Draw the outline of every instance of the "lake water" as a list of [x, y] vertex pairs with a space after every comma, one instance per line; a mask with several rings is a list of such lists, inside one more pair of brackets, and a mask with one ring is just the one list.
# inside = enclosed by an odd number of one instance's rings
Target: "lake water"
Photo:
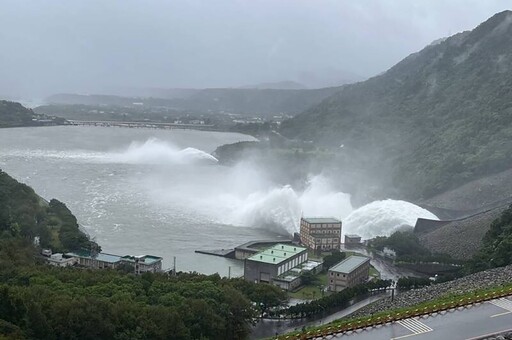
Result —
[[56, 198], [66, 203], [78, 219], [84, 230], [96, 239], [105, 252], [117, 254], [152, 254], [164, 257], [164, 267], [172, 268], [173, 257], [177, 256], [177, 270], [194, 271], [227, 275], [229, 265], [234, 275], [242, 275], [241, 262], [193, 253], [197, 249], [230, 248], [253, 239], [275, 238], [277, 234], [267, 229], [238, 225], [222, 218], [221, 214], [231, 214], [230, 207], [223, 204], [224, 212], [212, 202], [218, 193], [214, 190], [221, 185], [230, 186], [237, 185], [237, 178], [229, 178], [230, 169], [219, 165], [208, 155], [219, 145], [254, 139], [241, 134], [180, 130], [167, 130], [61, 126], [55, 127], [0, 129], [0, 167], [16, 179], [29, 185], [39, 194], [46, 199]]
[[398, 228], [414, 225], [417, 217], [437, 218], [429, 212], [408, 202], [392, 200], [376, 201], [354, 210], [351, 204], [349, 194], [336, 191], [328, 178], [313, 173], [303, 190], [297, 191], [291, 186], [274, 183], [256, 160], [246, 159], [230, 166], [221, 166], [211, 154], [219, 145], [254, 139], [241, 134], [187, 130], [171, 130], [60, 126], [47, 127], [0, 129], [0, 167], [16, 179], [33, 187], [37, 193], [46, 199], [56, 198], [65, 203], [77, 217], [84, 230], [102, 246], [104, 252], [125, 255], [151, 254], [164, 257], [164, 268], [171, 268], [175, 256], [178, 270], [227, 275], [230, 266], [232, 275], [242, 275], [242, 263], [239, 261], [193, 253], [197, 250], [232, 248], [248, 241], [263, 239], [288, 238], [299, 229], [300, 216], [332, 216], [343, 220], [343, 234], [357, 233], [366, 239], [379, 235], [388, 235]]

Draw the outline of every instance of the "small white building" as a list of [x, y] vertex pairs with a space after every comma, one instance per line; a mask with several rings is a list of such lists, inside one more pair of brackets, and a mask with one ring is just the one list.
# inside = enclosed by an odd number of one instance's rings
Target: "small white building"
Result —
[[78, 259], [75, 257], [68, 257], [61, 253], [56, 253], [52, 255], [47, 259], [47, 263], [54, 266], [63, 267], [72, 266], [76, 264]]

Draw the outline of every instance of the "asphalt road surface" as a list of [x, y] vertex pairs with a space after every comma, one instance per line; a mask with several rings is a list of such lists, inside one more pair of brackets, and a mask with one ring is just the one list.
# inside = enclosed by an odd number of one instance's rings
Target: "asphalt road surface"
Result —
[[507, 298], [502, 298], [486, 302], [462, 309], [443, 312], [435, 315], [414, 318], [403, 320], [377, 327], [339, 335], [328, 338], [336, 339], [359, 340], [376, 340], [383, 339], [388, 340], [409, 339], [413, 340], [434, 339], [438, 340], [451, 339], [457, 340], [478, 339], [486, 335], [490, 335], [495, 333], [512, 330], [512, 295]]

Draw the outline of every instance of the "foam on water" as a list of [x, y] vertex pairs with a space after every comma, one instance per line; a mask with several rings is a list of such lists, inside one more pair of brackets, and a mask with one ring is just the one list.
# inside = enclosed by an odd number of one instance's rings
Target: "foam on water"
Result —
[[52, 159], [65, 159], [79, 162], [102, 163], [139, 164], [183, 164], [206, 163], [217, 163], [218, 161], [215, 157], [201, 150], [195, 148], [189, 147], [181, 149], [174, 145], [154, 138], [150, 138], [143, 143], [137, 142], [133, 142], [125, 149], [117, 151], [103, 152], [77, 149], [75, 150], [43, 150], [39, 149], [23, 150], [13, 150], [4, 154], [5, 156], [26, 157], [36, 157]]
[[[192, 217], [229, 225], [263, 228], [282, 234], [290, 235], [299, 231], [299, 221], [301, 216], [316, 217], [326, 216], [341, 219], [343, 223], [343, 233], [357, 233], [365, 239], [380, 235], [387, 235], [404, 226], [413, 226], [419, 217], [436, 219], [435, 215], [413, 204], [403, 201], [387, 200], [373, 202], [356, 210], [352, 207], [349, 194], [335, 190], [328, 179], [319, 175], [310, 178], [305, 189], [300, 191], [288, 185], [280, 186], [272, 182], [263, 171], [258, 170], [257, 164], [242, 162], [230, 167], [201, 167], [200, 164], [217, 164], [217, 159], [209, 154], [196, 148], [180, 148], [175, 145], [151, 137], [144, 142], [133, 142], [125, 148], [104, 152], [85, 150], [42, 150], [36, 149], [11, 151], [11, 156], [32, 157], [43, 157], [57, 160], [63, 159], [94, 164], [130, 164], [151, 165], [135, 176], [135, 183], [140, 183], [139, 192], [146, 192], [148, 197], [164, 211], [170, 209], [182, 211]], [[95, 206], [102, 207], [101, 200], [94, 198]], [[105, 176], [112, 179], [114, 172], [110, 171]]]
[[153, 138], [143, 142], [145, 143], [133, 142], [125, 151], [114, 153], [110, 153], [107, 157], [108, 160], [116, 162], [131, 164], [188, 164], [196, 162], [205, 162], [216, 163], [217, 159], [204, 151], [189, 147], [184, 149], [180, 149], [173, 145]]

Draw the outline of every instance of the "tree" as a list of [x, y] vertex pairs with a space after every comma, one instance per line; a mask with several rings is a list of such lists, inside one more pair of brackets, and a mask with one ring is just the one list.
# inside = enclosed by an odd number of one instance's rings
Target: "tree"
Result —
[[346, 254], [343, 252], [334, 252], [330, 255], [328, 255], [324, 257], [323, 262], [323, 267], [324, 271], [326, 271], [336, 264], [340, 262], [346, 258]]

